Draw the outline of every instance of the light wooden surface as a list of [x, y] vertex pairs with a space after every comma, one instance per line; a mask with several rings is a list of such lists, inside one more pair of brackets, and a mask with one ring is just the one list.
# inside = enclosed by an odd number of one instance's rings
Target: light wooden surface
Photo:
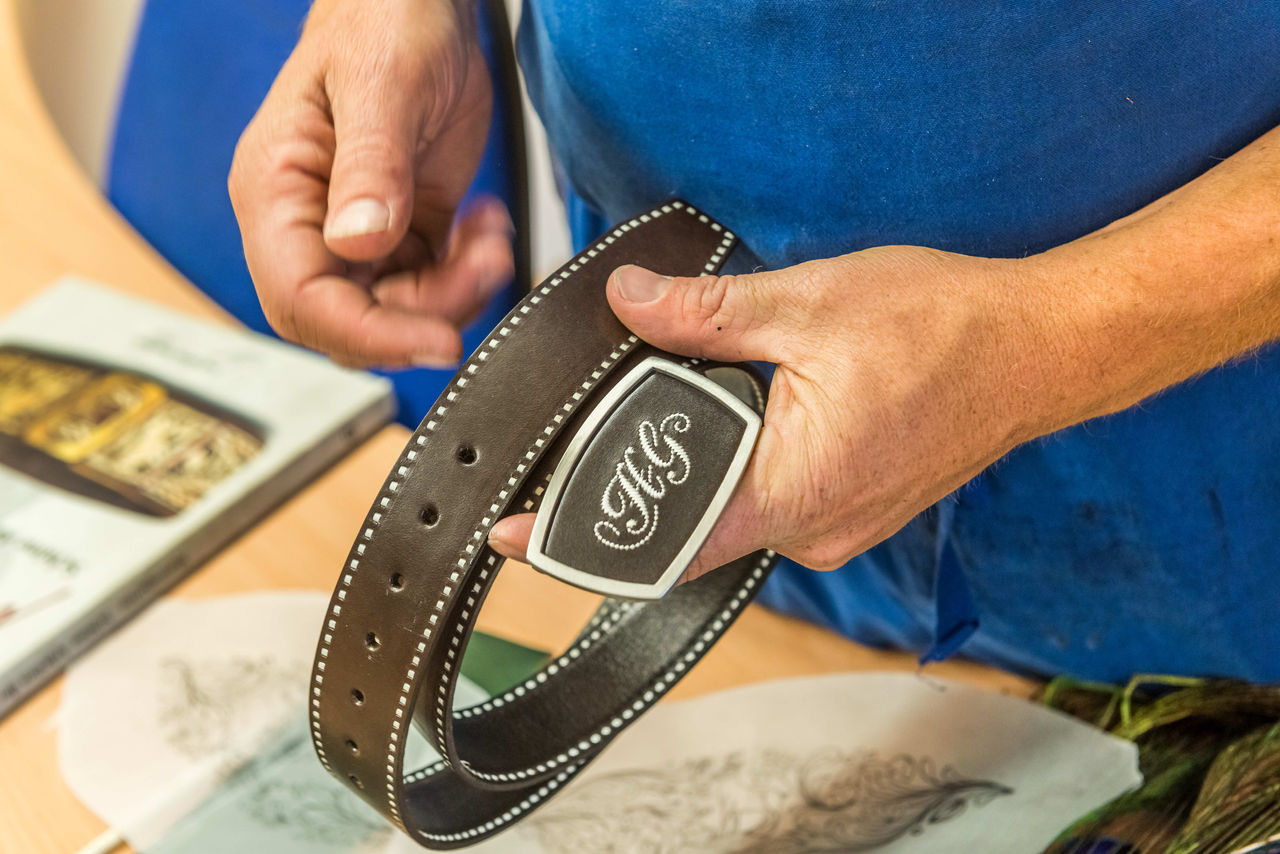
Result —
[[[62, 273], [75, 272], [197, 314], [220, 317], [220, 311], [184, 281], [137, 236], [106, 203], [75, 164], [40, 105], [17, 36], [14, 0], [0, 0], [0, 311], [7, 311]], [[329, 589], [367, 506], [405, 439], [405, 430], [391, 426], [248, 533], [170, 595], [200, 597], [261, 588]], [[55, 748], [60, 686], [54, 683], [0, 724], [0, 853], [74, 852], [105, 829], [103, 823], [76, 800], [59, 776]], [[805, 624], [752, 607], [725, 639], [671, 694], [686, 697], [747, 682], [794, 675], [870, 669], [915, 670], [911, 657], [872, 651]], [[481, 628], [531, 645], [552, 648], [571, 640], [594, 600], [520, 566], [503, 571], [481, 617]], [[930, 673], [980, 684], [999, 691], [1026, 694], [1032, 686], [1014, 677], [959, 661], [930, 668]]]

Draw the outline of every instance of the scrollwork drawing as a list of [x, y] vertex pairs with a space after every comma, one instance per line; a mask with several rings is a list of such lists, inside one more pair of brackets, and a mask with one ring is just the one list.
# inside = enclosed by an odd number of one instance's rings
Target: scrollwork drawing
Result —
[[275, 831], [285, 831], [298, 841], [324, 847], [324, 850], [352, 850], [358, 847], [366, 850], [379, 840], [384, 840], [391, 834], [391, 826], [343, 788], [329, 784], [329, 780], [268, 780], [258, 785], [245, 801], [249, 817], [260, 824]]
[[871, 751], [853, 752], [828, 749], [801, 756], [774, 750], [740, 751], [713, 758], [691, 759], [669, 769], [616, 772], [584, 781], [528, 820], [527, 826], [547, 852], [645, 852], [649, 854], [691, 854], [695, 852], [748, 852], [752, 854], [818, 854], [822, 852], [868, 852], [907, 837], [927, 834], [930, 828], [1014, 791], [1000, 782], [966, 777], [950, 766], [939, 767], [931, 757], [900, 754], [885, 758]]
[[[325, 774], [315, 762], [307, 739], [288, 739], [288, 723], [305, 699], [306, 662], [284, 661], [271, 656], [231, 658], [227, 660], [193, 661], [175, 656], [160, 660], [159, 720], [164, 741], [179, 754], [195, 759], [226, 753], [225, 767], [235, 792], [236, 812], [265, 830], [316, 851], [367, 851], [389, 836], [391, 827]], [[264, 737], [271, 745], [270, 762], [256, 763], [250, 760], [263, 757]], [[242, 731], [251, 720], [263, 731], [254, 736]]]

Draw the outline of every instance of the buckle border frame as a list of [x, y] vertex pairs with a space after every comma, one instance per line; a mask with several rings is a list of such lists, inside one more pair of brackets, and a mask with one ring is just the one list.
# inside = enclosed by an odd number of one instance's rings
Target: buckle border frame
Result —
[[[637, 364], [595, 404], [567, 446], [550, 479], [536, 516], [526, 555], [529, 563], [538, 571], [581, 589], [611, 597], [645, 601], [659, 600], [675, 585], [705, 541], [739, 483], [752, 454], [762, 425], [762, 417], [728, 389], [703, 375], [661, 356], [649, 356]], [[642, 382], [654, 373], [664, 374], [694, 387], [730, 410], [743, 421], [744, 429], [724, 476], [697, 523], [681, 547], [656, 581], [651, 583], [628, 582], [604, 578], [549, 557], [543, 550], [548, 532], [568, 480], [585, 450], [613, 411]]]

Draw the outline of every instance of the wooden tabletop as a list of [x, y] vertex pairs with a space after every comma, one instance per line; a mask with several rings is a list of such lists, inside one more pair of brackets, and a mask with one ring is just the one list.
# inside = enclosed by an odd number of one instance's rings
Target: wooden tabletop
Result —
[[[0, 0], [0, 260], [0, 312], [7, 311], [64, 273], [77, 273], [199, 315], [231, 321], [160, 258], [103, 199], [66, 149], [40, 103], [18, 37], [13, 0]], [[169, 595], [202, 597], [263, 588], [329, 590], [365, 511], [408, 433], [390, 426], [230, 546]], [[61, 684], [55, 682], [0, 723], [0, 852], [75, 852], [105, 829], [105, 824], [73, 797], [59, 774], [54, 747]], [[751, 606], [730, 633], [671, 694], [686, 697], [744, 683], [794, 675], [873, 669], [915, 670], [912, 657], [869, 650], [809, 625]], [[595, 599], [517, 565], [502, 572], [481, 616], [480, 628], [531, 645], [553, 649], [571, 640]], [[1016, 694], [1027, 694], [1032, 686], [1015, 677], [961, 661], [932, 666], [929, 672]], [[282, 550], [295, 557], [286, 564], [273, 559]]]

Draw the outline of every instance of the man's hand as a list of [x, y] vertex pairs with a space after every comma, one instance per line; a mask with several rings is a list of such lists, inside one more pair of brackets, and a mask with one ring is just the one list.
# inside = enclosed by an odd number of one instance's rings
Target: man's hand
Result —
[[452, 229], [456, 209], [478, 166], [489, 122], [492, 98], [488, 74], [477, 42], [469, 3], [449, 0], [320, 0], [314, 7], [300, 41], [238, 145], [228, 186], [241, 229], [247, 261], [268, 320], [283, 336], [351, 365], [451, 365], [461, 357], [460, 329], [511, 274], [510, 219], [496, 200], [477, 205]]
[[[692, 577], [765, 545], [817, 570], [834, 568], [894, 532], [916, 514], [960, 486], [1027, 436], [1017, 395], [1018, 353], [1037, 348], [1034, 300], [1016, 299], [1016, 262], [972, 258], [913, 247], [884, 247], [777, 271], [733, 277], [667, 278], [637, 267], [621, 267], [608, 282], [608, 299], [619, 318], [641, 338], [670, 351], [725, 361], [760, 360], [777, 363], [762, 433], [743, 481], [687, 576]], [[518, 558], [526, 549], [531, 515], [501, 520], [490, 535], [496, 549]]]

